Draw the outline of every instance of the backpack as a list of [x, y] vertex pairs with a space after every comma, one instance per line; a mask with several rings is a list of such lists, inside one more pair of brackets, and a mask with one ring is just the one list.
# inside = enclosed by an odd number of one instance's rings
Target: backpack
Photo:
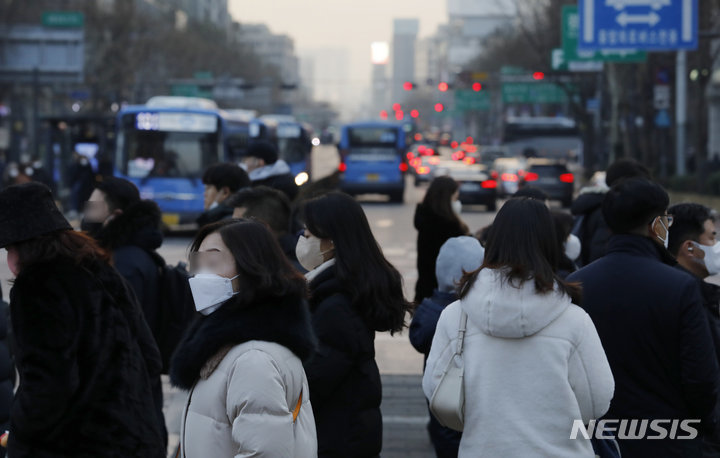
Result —
[[155, 259], [159, 269], [158, 282], [158, 328], [157, 342], [162, 358], [163, 367], [162, 374], [168, 374], [170, 360], [174, 351], [196, 314], [195, 308], [188, 280], [190, 276], [186, 268], [186, 264], [181, 262], [174, 266], [168, 265], [159, 255], [155, 254]]

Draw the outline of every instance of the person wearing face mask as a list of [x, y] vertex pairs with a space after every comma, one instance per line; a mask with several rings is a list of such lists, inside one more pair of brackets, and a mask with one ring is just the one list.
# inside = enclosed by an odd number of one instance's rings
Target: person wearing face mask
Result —
[[267, 141], [258, 140], [251, 143], [241, 161], [241, 165], [248, 173], [253, 186], [265, 186], [276, 189], [283, 192], [292, 202], [298, 194], [299, 189], [295, 182], [289, 166], [284, 160], [279, 159], [277, 147], [273, 144]]
[[417, 243], [417, 264], [418, 276], [415, 291], [414, 301], [419, 304], [423, 299], [432, 296], [434, 290], [438, 285], [435, 270], [435, 265], [438, 254], [442, 245], [450, 238], [469, 234], [468, 226], [460, 218], [462, 205], [459, 199], [459, 185], [453, 178], [445, 176], [441, 176], [434, 179], [431, 183], [422, 202], [417, 205], [414, 218], [414, 226], [418, 232]]
[[310, 303], [313, 327], [319, 339], [319, 350], [305, 365], [310, 387], [318, 435], [318, 457], [378, 457], [382, 449], [381, 382], [374, 349], [375, 332], [397, 332], [403, 329], [408, 304], [404, 297], [401, 274], [387, 261], [374, 238], [367, 219], [360, 204], [347, 194], [334, 192], [307, 201], [301, 209], [302, 218], [306, 226], [305, 235], [299, 238], [296, 251], [299, 262], [309, 271], [306, 275], [310, 289]]
[[160, 375], [161, 367], [160, 354], [137, 301], [124, 280], [110, 264], [110, 256], [90, 237], [74, 230], [56, 207], [49, 188], [37, 182], [7, 188], [0, 192], [0, 247], [6, 248], [8, 265], [15, 278], [10, 296], [13, 349], [19, 378], [19, 385], [11, 408], [8, 447], [8, 455], [16, 458], [74, 456], [112, 457], [119, 456], [166, 457], [167, 451], [162, 436], [162, 421], [154, 407], [152, 380]]
[[219, 163], [210, 166], [205, 171], [202, 178], [204, 186], [204, 207], [205, 211], [198, 217], [196, 221], [199, 227], [222, 220], [232, 218], [233, 208], [226, 203], [227, 199], [233, 194], [243, 188], [250, 186], [250, 180], [246, 171], [234, 164], [228, 163]]
[[699, 435], [694, 439], [674, 440], [668, 438], [651, 440], [647, 438], [631, 440], [619, 436], [618, 441], [623, 456], [702, 456], [703, 435], [714, 427], [714, 408], [717, 398], [720, 375], [710, 329], [697, 279], [675, 268], [676, 261], [666, 248], [674, 219], [667, 211], [669, 196], [661, 186], [646, 179], [635, 178], [622, 181], [608, 190], [602, 205], [603, 217], [612, 233], [605, 256], [569, 276], [567, 281], [581, 283], [583, 288], [582, 306], [594, 321], [616, 381], [616, 389], [606, 419], [653, 419], [702, 420], [701, 424], [693, 423]]
[[227, 220], [202, 227], [191, 246], [190, 263], [194, 276], [189, 279], [195, 306], [201, 315], [188, 329], [171, 360], [170, 379], [173, 384], [189, 392], [181, 427], [179, 456], [185, 458], [228, 457], [234, 456], [311, 457], [317, 455], [317, 440], [311, 395], [302, 363], [313, 354], [316, 344], [306, 299], [307, 289], [303, 276], [293, 269], [272, 234], [263, 223], [249, 220]]
[[[720, 287], [704, 280], [708, 277], [720, 273], [720, 242], [716, 237], [715, 219], [710, 209], [702, 205], [694, 203], [684, 203], [672, 206], [667, 211], [673, 215], [673, 223], [670, 229], [669, 250], [676, 258], [678, 262], [678, 268], [693, 275], [697, 280], [701, 290], [706, 313], [709, 321], [715, 350], [720, 360]], [[720, 456], [720, 424], [704, 438], [704, 456]], [[715, 408], [715, 416], [720, 419], [720, 401]]]
[[573, 217], [568, 213], [557, 210], [551, 211], [555, 225], [555, 232], [558, 245], [562, 250], [556, 274], [562, 279], [566, 279], [568, 275], [576, 271], [577, 267], [574, 262], [580, 255], [581, 248], [579, 239], [571, 233], [573, 225]]

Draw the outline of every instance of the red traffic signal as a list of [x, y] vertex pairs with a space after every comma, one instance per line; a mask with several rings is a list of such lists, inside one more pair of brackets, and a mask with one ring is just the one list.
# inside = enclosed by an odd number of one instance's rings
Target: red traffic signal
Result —
[[401, 104], [397, 103], [394, 103], [392, 106], [393, 111], [398, 111], [402, 109]]
[[414, 84], [411, 82], [407, 81], [403, 83], [403, 89], [406, 91], [410, 91], [414, 88]]
[[384, 120], [388, 119], [388, 112], [385, 110], [381, 110], [380, 113], [380, 118]]
[[400, 121], [404, 119], [404, 112], [400, 110], [398, 111], [396, 111], [395, 114], [396, 120]]
[[434, 108], [436, 112], [440, 113], [441, 112], [444, 110], [444, 105], [441, 103], [436, 103]]
[[545, 76], [543, 72], [534, 72], [533, 75], [533, 79], [538, 80], [543, 80]]
[[438, 90], [442, 92], [446, 92], [449, 88], [449, 86], [447, 82], [440, 82], [438, 85]]
[[472, 86], [473, 91], [478, 92], [482, 90], [482, 84], [478, 82], [474, 82]]
[[418, 118], [419, 116], [419, 111], [417, 110], [411, 110], [410, 115], [413, 118]]

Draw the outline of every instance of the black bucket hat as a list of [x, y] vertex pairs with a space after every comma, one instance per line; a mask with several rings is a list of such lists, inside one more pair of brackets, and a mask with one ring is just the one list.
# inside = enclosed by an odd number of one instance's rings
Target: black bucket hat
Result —
[[56, 206], [49, 188], [41, 183], [33, 182], [25, 184], [10, 186], [0, 192], [0, 248], [4, 248], [10, 245], [35, 238], [41, 235], [62, 230], [72, 230], [72, 227]]

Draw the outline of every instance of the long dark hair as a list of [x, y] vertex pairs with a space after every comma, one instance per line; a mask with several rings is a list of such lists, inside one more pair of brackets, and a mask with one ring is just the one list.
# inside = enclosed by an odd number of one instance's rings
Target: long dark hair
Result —
[[62, 230], [38, 236], [29, 240], [13, 244], [12, 247], [17, 250], [20, 270], [41, 262], [51, 263], [63, 259], [69, 260], [79, 267], [91, 268], [100, 264], [111, 264], [111, 255], [100, 247], [96, 240], [84, 233], [68, 230]]
[[233, 256], [239, 276], [239, 285], [240, 293], [236, 297], [235, 303], [243, 305], [290, 296], [307, 297], [307, 285], [304, 277], [293, 268], [282, 251], [276, 239], [265, 224], [248, 219], [222, 220], [205, 226], [199, 232], [190, 247], [190, 252], [197, 252], [206, 236], [217, 232]]
[[306, 202], [302, 209], [302, 217], [308, 230], [317, 237], [332, 240], [335, 250], [337, 277], [340, 283], [349, 294], [353, 304], [369, 326], [378, 331], [399, 332], [404, 326], [405, 313], [410, 307], [403, 294], [402, 277], [391, 263], [387, 261], [374, 237], [363, 209], [351, 196], [338, 192], [332, 192]]
[[558, 244], [554, 222], [551, 212], [544, 203], [530, 198], [518, 198], [507, 201], [498, 213], [488, 232], [484, 261], [480, 268], [465, 275], [461, 281], [460, 297], [464, 298], [470, 291], [480, 271], [485, 268], [498, 269], [506, 269], [505, 279], [513, 286], [518, 287], [528, 281], [533, 281], [538, 294], [554, 291], [556, 283], [560, 291], [569, 295], [577, 305], [581, 301], [581, 289], [578, 284], [566, 283], [556, 275], [562, 251]]
[[453, 178], [446, 176], [441, 176], [434, 179], [431, 183], [426, 193], [422, 203], [434, 213], [447, 221], [455, 222], [467, 232], [467, 227], [465, 224], [453, 210], [451, 204], [451, 200], [454, 193], [458, 191], [459, 185]]

